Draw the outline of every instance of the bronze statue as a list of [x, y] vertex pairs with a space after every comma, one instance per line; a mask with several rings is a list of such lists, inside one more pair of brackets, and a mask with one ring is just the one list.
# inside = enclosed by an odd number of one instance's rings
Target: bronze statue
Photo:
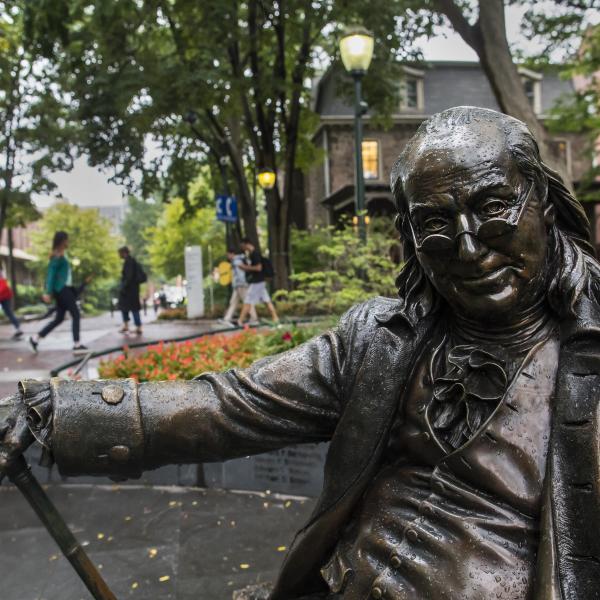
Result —
[[374, 298], [349, 310], [336, 328], [293, 350], [260, 361], [248, 369], [202, 375], [195, 381], [136, 384], [132, 381], [53, 381], [45, 385], [23, 383], [11, 424], [4, 433], [2, 465], [9, 468], [36, 436], [66, 475], [108, 474], [130, 478], [163, 464], [218, 461], [299, 443], [331, 440], [323, 491], [310, 521], [298, 532], [271, 596], [272, 600], [312, 599], [469, 600], [495, 599], [588, 600], [600, 598], [600, 306], [600, 272], [583, 209], [554, 172], [542, 164], [536, 143], [524, 124], [497, 111], [457, 106], [426, 120], [401, 154], [391, 178], [407, 262], [398, 279], [399, 299]]

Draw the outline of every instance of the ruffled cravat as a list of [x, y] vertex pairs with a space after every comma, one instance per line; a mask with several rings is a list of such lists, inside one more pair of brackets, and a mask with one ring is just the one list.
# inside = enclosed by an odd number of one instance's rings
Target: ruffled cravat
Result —
[[[433, 400], [429, 414], [432, 425], [437, 434], [454, 448], [458, 448], [468, 440], [483, 424], [502, 400], [508, 387], [508, 378], [505, 361], [497, 356], [474, 346], [463, 344], [452, 347], [443, 358], [443, 343], [433, 355], [430, 368], [430, 373], [433, 384]], [[444, 374], [434, 378], [435, 372]]]

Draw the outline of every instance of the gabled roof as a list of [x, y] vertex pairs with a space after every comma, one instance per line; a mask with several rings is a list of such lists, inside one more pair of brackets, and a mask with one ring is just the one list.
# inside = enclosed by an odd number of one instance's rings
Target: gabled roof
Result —
[[[423, 62], [406, 63], [406, 67], [414, 67], [423, 72], [424, 100], [424, 109], [419, 116], [427, 116], [454, 106], [466, 104], [499, 110], [499, 108], [490, 85], [479, 63], [471, 61], [427, 61]], [[313, 109], [324, 118], [352, 118], [354, 113], [351, 99], [342, 97], [339, 93], [337, 83], [340, 77], [349, 77], [338, 65], [334, 64], [316, 81], [313, 99]], [[560, 66], [545, 69], [535, 79], [541, 82], [541, 114], [546, 114], [560, 96], [574, 92], [574, 87], [570, 80], [561, 79], [559, 75]], [[398, 116], [417, 116], [414, 110], [407, 109], [403, 110], [398, 106]], [[527, 71], [522, 71], [527, 76]]]

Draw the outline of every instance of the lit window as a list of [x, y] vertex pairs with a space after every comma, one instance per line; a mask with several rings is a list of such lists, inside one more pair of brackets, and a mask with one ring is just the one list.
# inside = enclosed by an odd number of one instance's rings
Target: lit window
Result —
[[407, 108], [418, 108], [418, 80], [413, 77], [409, 77], [405, 79], [404, 93], [405, 93], [404, 103]]
[[379, 143], [375, 140], [364, 140], [362, 144], [363, 175], [365, 179], [379, 179]]

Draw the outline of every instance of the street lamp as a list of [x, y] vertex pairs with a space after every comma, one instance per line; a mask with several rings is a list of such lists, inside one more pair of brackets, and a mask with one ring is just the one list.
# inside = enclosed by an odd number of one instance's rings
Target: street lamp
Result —
[[276, 181], [276, 174], [273, 170], [269, 169], [261, 169], [257, 176], [258, 182], [260, 186], [263, 190], [270, 190], [274, 188]]
[[359, 234], [361, 241], [366, 242], [365, 199], [364, 181], [362, 159], [362, 117], [368, 108], [361, 98], [362, 78], [368, 69], [372, 59], [374, 46], [374, 36], [364, 28], [354, 28], [348, 30], [340, 41], [340, 52], [344, 66], [354, 79], [355, 99], [355, 176], [356, 185], [355, 196], [355, 205], [359, 228]]

